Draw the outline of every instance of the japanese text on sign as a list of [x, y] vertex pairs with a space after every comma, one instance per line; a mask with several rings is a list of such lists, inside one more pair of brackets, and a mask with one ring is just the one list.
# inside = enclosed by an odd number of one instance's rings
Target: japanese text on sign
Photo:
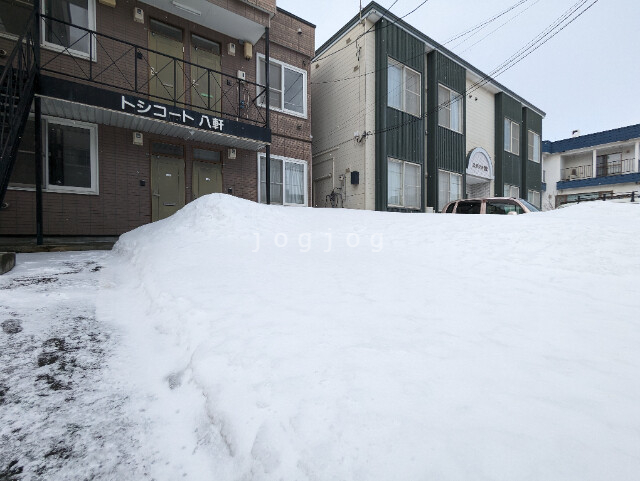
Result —
[[207, 115], [193, 112], [182, 109], [175, 109], [159, 104], [150, 103], [140, 99], [133, 99], [128, 100], [125, 95], [122, 95], [121, 108], [124, 111], [132, 111], [138, 114], [169, 121], [189, 126], [203, 128], [208, 130], [223, 131], [224, 120]]

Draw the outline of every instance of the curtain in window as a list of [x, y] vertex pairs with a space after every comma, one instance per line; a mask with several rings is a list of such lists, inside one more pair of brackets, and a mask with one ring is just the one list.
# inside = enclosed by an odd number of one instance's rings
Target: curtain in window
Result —
[[439, 85], [438, 92], [438, 100], [439, 108], [438, 113], [439, 125], [445, 127], [450, 128], [451, 116], [450, 110], [451, 106], [449, 104], [450, 99], [449, 90]]
[[450, 91], [451, 99], [450, 111], [451, 117], [451, 124], [450, 128], [458, 133], [462, 131], [461, 125], [462, 109], [462, 99], [456, 92]]
[[420, 83], [420, 75], [405, 68], [406, 81], [405, 82], [405, 110], [409, 113], [416, 116], [420, 116], [421, 112], [421, 102], [420, 91], [421, 87]]
[[285, 202], [295, 204], [304, 204], [304, 165], [290, 162], [285, 162]]
[[449, 201], [453, 201], [461, 198], [462, 188], [462, 176], [454, 174], [450, 174], [450, 183], [449, 192], [450, 194]]
[[388, 106], [399, 109], [402, 109], [402, 96], [403, 92], [402, 85], [402, 69], [394, 63], [389, 62], [388, 71]]
[[[282, 189], [282, 160], [271, 158], [270, 173], [270, 188], [271, 190], [270, 195], [272, 204], [283, 204]], [[266, 157], [262, 156], [260, 158], [260, 203], [266, 203]]]
[[399, 206], [403, 205], [402, 192], [403, 185], [402, 174], [402, 165], [400, 162], [388, 160], [388, 204]]
[[448, 173], [443, 171], [438, 171], [438, 211], [441, 211], [449, 200], [449, 185], [450, 181]]
[[420, 193], [420, 168], [417, 164], [405, 163], [404, 165], [405, 169], [404, 176], [404, 206], [408, 208], [420, 208], [421, 204]]
[[509, 119], [505, 118], [504, 123], [504, 150], [511, 152], [511, 122]]
[[512, 136], [511, 142], [512, 146], [511, 152], [515, 154], [519, 154], [520, 152], [519, 143], [520, 131], [520, 127], [518, 123], [513, 122], [511, 123], [512, 127], [512, 132], [511, 136]]
[[540, 162], [540, 136], [534, 132], [533, 137], [533, 161], [536, 162]]

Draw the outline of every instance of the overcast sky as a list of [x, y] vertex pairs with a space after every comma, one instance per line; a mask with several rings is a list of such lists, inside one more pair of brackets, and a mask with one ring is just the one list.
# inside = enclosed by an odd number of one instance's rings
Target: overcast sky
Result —
[[[569, 137], [575, 128], [586, 134], [640, 123], [640, 0], [599, 0], [595, 5], [561, 32], [525, 59], [498, 77], [498, 81], [546, 112], [543, 128], [543, 139], [557, 140]], [[495, 21], [465, 43], [457, 46], [455, 41], [445, 46], [485, 73], [489, 73], [543, 31], [574, 4], [577, 0], [528, 0], [518, 8]], [[441, 44], [457, 34], [477, 25], [515, 4], [517, 0], [430, 0], [404, 20]], [[278, 6], [316, 25], [316, 48], [321, 45], [358, 12], [359, 0], [277, 0]], [[420, 4], [423, 0], [399, 0], [389, 11], [402, 16]], [[387, 9], [394, 0], [378, 0]], [[481, 39], [508, 20], [507, 24]], [[363, 0], [363, 7], [370, 3]]]

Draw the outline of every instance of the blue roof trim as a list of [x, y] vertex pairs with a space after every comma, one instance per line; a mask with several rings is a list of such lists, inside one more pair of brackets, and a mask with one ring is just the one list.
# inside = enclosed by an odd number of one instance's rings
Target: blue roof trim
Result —
[[619, 128], [567, 139], [555, 141], [543, 141], [542, 146], [543, 152], [551, 154], [586, 148], [628, 140], [636, 138], [640, 138], [640, 124], [628, 126]]
[[614, 176], [600, 177], [557, 182], [557, 190], [605, 185], [609, 185], [627, 183], [636, 183], [640, 182], [640, 173], [629, 173], [631, 174], [626, 174]]

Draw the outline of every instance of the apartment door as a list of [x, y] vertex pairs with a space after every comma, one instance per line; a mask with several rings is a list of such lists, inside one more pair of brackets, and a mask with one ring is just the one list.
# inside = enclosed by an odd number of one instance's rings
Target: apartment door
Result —
[[205, 195], [213, 193], [221, 193], [223, 188], [222, 181], [222, 165], [220, 152], [215, 150], [193, 148], [193, 155], [192, 190], [194, 200]]
[[151, 183], [152, 197], [152, 221], [156, 221], [170, 216], [185, 205], [185, 171], [182, 146], [160, 143], [152, 143]]
[[220, 44], [192, 34], [191, 39], [191, 62], [196, 65], [191, 65], [191, 82], [192, 86], [191, 95], [191, 102], [194, 107], [199, 110], [211, 110], [215, 112], [220, 112], [221, 106], [221, 60], [220, 53], [221, 49]]
[[159, 53], [149, 52], [150, 76], [149, 93], [152, 98], [168, 103], [181, 102], [186, 102], [184, 84], [184, 71], [182, 33], [181, 29], [166, 24], [150, 18], [149, 41], [149, 49]]
[[193, 193], [194, 199], [213, 193], [222, 193], [222, 166], [219, 162], [215, 164], [197, 161], [193, 163]]

